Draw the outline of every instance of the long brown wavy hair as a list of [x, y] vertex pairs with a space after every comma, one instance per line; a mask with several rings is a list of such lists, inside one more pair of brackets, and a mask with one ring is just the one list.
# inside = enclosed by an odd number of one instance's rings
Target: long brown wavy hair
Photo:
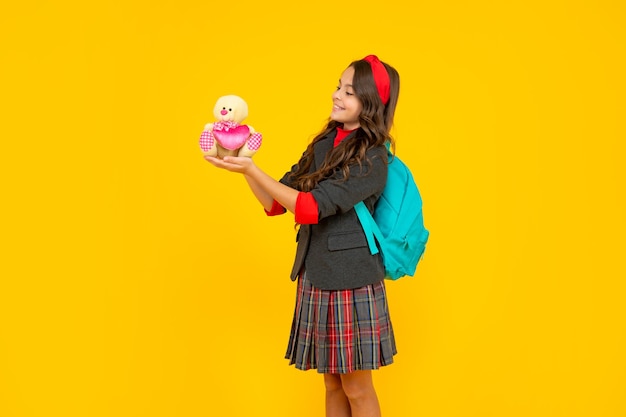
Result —
[[305, 151], [297, 168], [290, 177], [298, 190], [307, 192], [312, 190], [318, 182], [333, 175], [336, 171], [341, 171], [344, 178], [348, 178], [349, 166], [355, 164], [361, 165], [366, 160], [366, 152], [371, 148], [390, 142], [392, 150], [395, 150], [395, 143], [390, 134], [399, 95], [399, 74], [394, 68], [383, 62], [390, 79], [390, 94], [388, 103], [384, 105], [378, 93], [370, 65], [367, 61], [358, 60], [351, 63], [348, 67], [354, 67], [354, 74], [352, 85], [355, 94], [362, 104], [362, 110], [359, 116], [360, 126], [353, 137], [343, 141], [328, 154], [320, 167], [315, 172], [309, 172], [314, 159], [313, 149], [316, 143], [343, 124], [330, 119], [326, 127], [314, 138]]

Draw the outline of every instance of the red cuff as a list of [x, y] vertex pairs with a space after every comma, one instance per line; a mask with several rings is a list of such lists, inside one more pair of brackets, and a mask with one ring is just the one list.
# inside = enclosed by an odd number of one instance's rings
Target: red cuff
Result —
[[274, 216], [284, 214], [287, 210], [275, 200], [274, 200], [271, 208], [269, 211], [265, 210], [266, 215], [269, 216]]
[[295, 221], [300, 224], [317, 224], [319, 219], [318, 210], [318, 205], [312, 194], [308, 192], [300, 192], [297, 197], [295, 209]]

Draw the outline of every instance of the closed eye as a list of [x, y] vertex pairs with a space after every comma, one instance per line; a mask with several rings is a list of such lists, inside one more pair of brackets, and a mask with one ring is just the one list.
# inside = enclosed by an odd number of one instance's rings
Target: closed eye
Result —
[[[351, 96], [355, 94], [351, 92], [346, 90], [345, 93], [346, 95]], [[341, 88], [341, 86], [337, 86], [336, 89], [336, 91], [339, 91]]]

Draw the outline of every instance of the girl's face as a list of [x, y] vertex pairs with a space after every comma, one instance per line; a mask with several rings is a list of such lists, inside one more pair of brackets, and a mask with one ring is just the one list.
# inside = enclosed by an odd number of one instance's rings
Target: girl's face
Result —
[[362, 104], [355, 94], [352, 86], [354, 73], [354, 67], [349, 67], [343, 72], [336, 90], [332, 96], [333, 102], [333, 106], [330, 118], [333, 120], [343, 124], [343, 129], [348, 130], [352, 130], [360, 127], [359, 116], [362, 110]]

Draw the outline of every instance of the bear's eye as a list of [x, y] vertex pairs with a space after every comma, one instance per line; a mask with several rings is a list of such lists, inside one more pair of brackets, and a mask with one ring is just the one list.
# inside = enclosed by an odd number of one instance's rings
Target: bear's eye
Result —
[[232, 108], [229, 108], [229, 111], [232, 111]]

